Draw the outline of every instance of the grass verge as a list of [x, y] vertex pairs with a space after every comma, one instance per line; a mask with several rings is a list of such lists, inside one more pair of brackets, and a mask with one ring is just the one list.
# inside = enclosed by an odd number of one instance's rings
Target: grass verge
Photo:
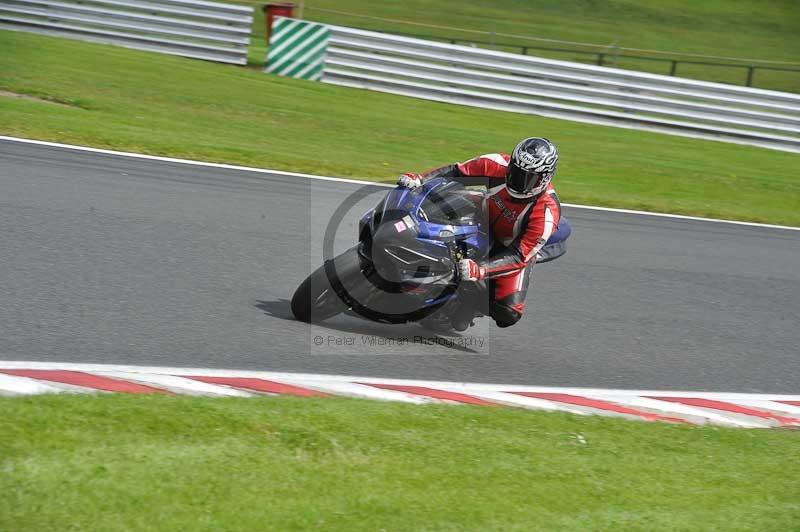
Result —
[[0, 55], [0, 89], [64, 105], [54, 106], [35, 99], [0, 96], [0, 133], [34, 138], [155, 154], [321, 174], [387, 180], [403, 171], [420, 170], [492, 151], [509, 151], [522, 136], [539, 135], [551, 138], [560, 146], [562, 161], [556, 183], [563, 200], [569, 202], [792, 225], [800, 225], [800, 156], [751, 147], [465, 107], [277, 77], [247, 69], [113, 47], [0, 30], [0, 48], [14, 52]]
[[420, 406], [345, 399], [141, 397], [118, 395], [78, 396], [67, 395], [0, 399], [0, 530], [505, 530], [620, 530], [787, 531], [800, 526], [800, 461], [800, 432], [693, 427], [507, 409], [441, 405]]

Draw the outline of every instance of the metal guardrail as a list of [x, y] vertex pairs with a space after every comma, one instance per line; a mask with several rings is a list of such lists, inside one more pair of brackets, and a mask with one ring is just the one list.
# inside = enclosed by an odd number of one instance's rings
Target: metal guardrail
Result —
[[371, 89], [448, 102], [597, 123], [638, 128], [745, 143], [800, 152], [800, 95], [542, 58], [449, 44], [330, 25], [331, 30], [322, 81], [334, 84]]
[[[478, 40], [471, 38], [455, 38], [425, 34], [402, 32], [391, 32], [392, 34], [469, 46], [479, 45], [491, 49], [519, 49], [521, 54], [528, 55], [532, 50], [534, 56], [536, 51], [551, 52], [563, 54], [588, 56], [591, 60], [585, 62], [602, 66], [612, 67], [620, 60], [628, 59], [658, 63], [669, 67], [664, 69], [671, 76], [678, 76], [678, 65], [708, 66], [728, 70], [736, 70], [741, 72], [744, 85], [750, 87], [755, 86], [755, 76], [758, 71], [779, 72], [797, 75], [796, 79], [800, 82], [800, 68], [790, 68], [760, 64], [736, 62], [725, 62], [691, 59], [680, 59], [669, 57], [656, 57], [647, 55], [633, 54], [617, 50], [610, 46], [603, 51], [593, 51], [576, 48], [543, 46], [505, 42], [494, 40]], [[709, 68], [706, 73], [713, 73]]]
[[198, 0], [0, 0], [0, 29], [21, 30], [40, 34], [60, 36], [200, 59], [246, 65], [254, 8], [223, 3]]

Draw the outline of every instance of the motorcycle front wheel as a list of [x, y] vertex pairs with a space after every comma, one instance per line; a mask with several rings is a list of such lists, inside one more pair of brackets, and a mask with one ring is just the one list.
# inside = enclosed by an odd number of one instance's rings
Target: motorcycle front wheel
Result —
[[[324, 264], [316, 270], [303, 281], [296, 290], [291, 301], [291, 309], [296, 319], [307, 323], [323, 321], [345, 311], [347, 307], [332, 288], [326, 272]], [[357, 249], [353, 247], [333, 259], [336, 273], [340, 280], [350, 279], [357, 275], [361, 275], [361, 267]]]

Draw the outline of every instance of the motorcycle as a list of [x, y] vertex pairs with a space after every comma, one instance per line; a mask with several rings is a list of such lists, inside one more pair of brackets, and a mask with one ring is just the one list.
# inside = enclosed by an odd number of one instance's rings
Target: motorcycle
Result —
[[[372, 321], [392, 324], [418, 322], [431, 329], [464, 331], [474, 323], [474, 318], [488, 314], [488, 288], [486, 282], [462, 282], [458, 267], [459, 260], [466, 258], [477, 260], [485, 258], [491, 250], [491, 231], [483, 209], [486, 193], [443, 178], [434, 178], [414, 189], [399, 187], [390, 190], [377, 206], [365, 213], [359, 221], [358, 244], [323, 264], [299, 285], [291, 301], [292, 312], [299, 321], [318, 322], [348, 311]], [[556, 231], [537, 255], [536, 263], [554, 260], [566, 252], [566, 241], [572, 232], [569, 222], [563, 216]]]

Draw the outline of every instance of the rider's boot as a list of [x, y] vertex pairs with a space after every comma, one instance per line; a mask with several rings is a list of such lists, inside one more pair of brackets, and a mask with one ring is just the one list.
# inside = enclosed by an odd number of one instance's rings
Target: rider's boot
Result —
[[460, 303], [457, 309], [453, 313], [451, 319], [453, 328], [457, 331], [461, 332], [467, 329], [474, 324], [473, 319], [477, 316], [488, 314], [488, 295], [483, 284], [470, 284], [463, 285], [459, 293], [459, 299]]

